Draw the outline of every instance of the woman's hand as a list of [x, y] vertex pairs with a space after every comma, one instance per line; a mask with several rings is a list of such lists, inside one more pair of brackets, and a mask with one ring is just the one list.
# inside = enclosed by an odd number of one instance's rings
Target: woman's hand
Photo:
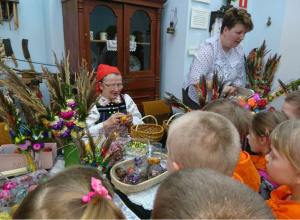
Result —
[[233, 96], [237, 95], [236, 88], [235, 88], [231, 86], [224, 86], [222, 92], [222, 96], [225, 97], [229, 97], [227, 96], [233, 95]]
[[132, 113], [128, 113], [125, 121], [125, 125], [128, 127], [130, 127], [132, 124], [133, 118]]
[[125, 114], [118, 112], [110, 116], [107, 120], [103, 122], [105, 126], [110, 125], [119, 125], [117, 124], [121, 123], [121, 119], [123, 116], [127, 116]]

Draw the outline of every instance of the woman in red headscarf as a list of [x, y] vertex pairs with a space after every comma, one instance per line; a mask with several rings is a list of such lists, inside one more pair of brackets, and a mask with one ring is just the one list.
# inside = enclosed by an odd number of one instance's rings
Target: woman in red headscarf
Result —
[[120, 94], [123, 87], [121, 74], [117, 67], [113, 67], [105, 64], [100, 64], [98, 67], [96, 76], [98, 80], [97, 91], [100, 95], [100, 98], [98, 102], [91, 110], [87, 120], [87, 125], [89, 126], [89, 130], [92, 135], [98, 135], [100, 131], [104, 126], [115, 125], [122, 123], [129, 128], [133, 124], [137, 124], [142, 117], [136, 105], [130, 96], [126, 94]]

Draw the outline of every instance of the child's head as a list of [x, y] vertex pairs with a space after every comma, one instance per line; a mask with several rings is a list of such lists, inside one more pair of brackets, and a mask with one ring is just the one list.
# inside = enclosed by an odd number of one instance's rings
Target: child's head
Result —
[[270, 152], [270, 142], [269, 137], [272, 132], [276, 126], [282, 122], [287, 120], [288, 118], [282, 112], [276, 111], [263, 111], [265, 112], [261, 112], [257, 113], [253, 116], [251, 128], [248, 137], [250, 147], [252, 152], [265, 154]]
[[242, 139], [249, 133], [249, 129], [251, 124], [252, 116], [250, 112], [236, 102], [232, 101], [228, 99], [217, 99], [207, 104], [202, 110], [205, 111], [209, 111], [217, 113], [222, 115], [231, 121], [233, 124], [237, 129], [240, 135], [241, 140]]
[[200, 169], [194, 168], [192, 169], [186, 169], [175, 172], [168, 176], [163, 182], [157, 191], [152, 214], [152, 219], [274, 219], [272, 212], [261, 197], [247, 186], [227, 176], [209, 169]]
[[240, 140], [239, 135], [236, 129], [230, 121], [224, 117], [216, 113], [199, 111], [194, 111], [185, 114], [179, 118], [174, 120], [170, 126], [167, 139], [168, 159], [167, 158], [168, 171], [172, 172], [179, 169], [190, 168], [209, 168], [218, 171], [227, 175], [232, 176], [240, 154]]
[[300, 117], [300, 90], [296, 90], [298, 91], [294, 91], [288, 95], [285, 99], [285, 101], [282, 108], [282, 112], [287, 115], [288, 118], [291, 119], [299, 119]]
[[125, 218], [123, 214], [113, 201], [100, 194], [96, 194], [92, 196], [89, 202], [84, 202], [82, 199], [83, 196], [87, 196], [89, 192], [93, 192], [94, 191], [91, 184], [91, 179], [92, 177], [102, 181], [102, 185], [107, 189], [109, 195], [112, 197], [113, 191], [107, 179], [104, 179], [98, 170], [94, 168], [83, 166], [72, 166], [65, 169], [40, 185], [33, 191], [26, 196], [14, 215], [15, 219], [64, 219], [72, 218], [73, 219], [79, 219], [83, 218], [88, 219], [105, 219], [112, 218], [121, 219]]
[[282, 123], [275, 128], [270, 137], [271, 141], [271, 152], [266, 156], [267, 164], [267, 172], [270, 180], [276, 183], [286, 185], [300, 184], [300, 124], [300, 120], [289, 120]]

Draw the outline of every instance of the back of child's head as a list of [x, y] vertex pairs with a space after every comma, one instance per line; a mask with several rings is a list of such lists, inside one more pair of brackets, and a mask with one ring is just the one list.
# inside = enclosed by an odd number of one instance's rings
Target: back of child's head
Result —
[[194, 168], [190, 169], [186, 169], [170, 174], [163, 182], [157, 191], [152, 214], [152, 219], [274, 219], [272, 212], [261, 197], [247, 186], [227, 176], [209, 169], [201, 169]]
[[108, 195], [113, 196], [113, 191], [110, 184], [107, 179], [104, 179], [99, 171], [95, 168], [83, 166], [72, 166], [65, 169], [40, 185], [33, 191], [27, 195], [13, 216], [16, 219], [86, 219], [108, 219], [110, 218], [121, 219], [125, 218], [122, 212], [114, 203], [111, 199], [105, 198], [105, 195], [96, 194], [91, 197], [89, 202], [84, 202], [82, 198], [83, 196], [87, 196], [89, 192], [93, 192], [94, 191], [91, 184], [91, 179], [92, 177], [102, 181], [102, 185], [107, 189]]
[[277, 125], [284, 121], [288, 120], [287, 116], [283, 113], [279, 111], [262, 111], [264, 112], [259, 112], [254, 115], [252, 120], [251, 127], [251, 131], [258, 137], [269, 136]]
[[273, 148], [277, 150], [279, 154], [284, 156], [299, 172], [300, 170], [300, 120], [288, 120], [284, 122], [283, 122], [276, 127], [272, 133], [270, 137], [271, 139], [271, 144]]
[[299, 119], [300, 117], [300, 90], [298, 90], [290, 93], [285, 99], [285, 101], [283, 105], [282, 111], [290, 118], [288, 119]]
[[185, 114], [182, 116], [174, 120], [170, 126], [167, 139], [168, 159], [169, 160], [178, 164], [179, 169], [190, 168], [209, 168], [218, 171], [227, 175], [232, 176], [240, 154], [240, 140], [238, 132], [232, 123], [227, 119], [221, 115], [212, 112], [194, 111]]
[[217, 99], [207, 104], [202, 110], [205, 111], [209, 111], [217, 113], [222, 115], [231, 121], [233, 124], [237, 129], [240, 135], [241, 139], [245, 137], [249, 132], [249, 129], [251, 125], [252, 116], [250, 112], [245, 108], [240, 105], [236, 102], [228, 99]]

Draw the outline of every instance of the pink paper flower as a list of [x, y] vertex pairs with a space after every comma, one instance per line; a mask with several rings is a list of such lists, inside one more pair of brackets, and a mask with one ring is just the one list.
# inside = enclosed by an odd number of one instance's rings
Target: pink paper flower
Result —
[[28, 140], [26, 140], [24, 144], [17, 145], [18, 148], [22, 151], [23, 151], [27, 150], [28, 146], [32, 145], [30, 144], [32, 143]]
[[257, 102], [261, 100], [261, 99], [258, 93], [255, 93], [253, 96], [254, 100]]
[[37, 143], [33, 145], [33, 149], [35, 150], [39, 150], [41, 147], [39, 143]]

